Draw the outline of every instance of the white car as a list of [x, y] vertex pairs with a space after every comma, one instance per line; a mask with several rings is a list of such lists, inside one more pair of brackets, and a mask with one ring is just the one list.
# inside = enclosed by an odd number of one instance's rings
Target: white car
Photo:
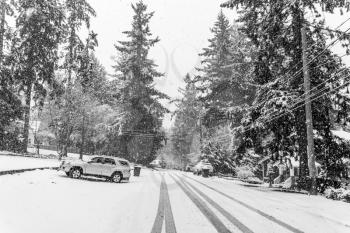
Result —
[[195, 165], [192, 169], [193, 173], [197, 175], [201, 175], [204, 169], [208, 169], [210, 175], [213, 174], [213, 167], [209, 162], [201, 161]]
[[78, 179], [82, 175], [99, 177], [108, 179], [113, 182], [118, 183], [124, 180], [129, 180], [131, 175], [131, 168], [129, 162], [126, 160], [121, 158], [109, 156], [95, 156], [88, 162], [80, 160], [63, 161], [60, 166], [60, 170], [64, 171], [67, 175], [73, 178]]

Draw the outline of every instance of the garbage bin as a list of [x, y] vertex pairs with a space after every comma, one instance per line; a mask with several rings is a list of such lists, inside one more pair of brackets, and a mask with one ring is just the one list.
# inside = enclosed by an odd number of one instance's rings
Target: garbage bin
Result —
[[202, 172], [202, 176], [204, 177], [208, 177], [209, 175], [209, 169], [203, 169]]
[[134, 166], [134, 176], [140, 176], [141, 166]]

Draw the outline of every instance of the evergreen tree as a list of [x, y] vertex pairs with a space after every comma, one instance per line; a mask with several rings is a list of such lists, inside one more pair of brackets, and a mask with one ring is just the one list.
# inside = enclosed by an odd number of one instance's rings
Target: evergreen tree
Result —
[[[121, 41], [115, 46], [119, 54], [120, 59], [114, 67], [116, 74], [117, 91], [119, 96], [118, 100], [121, 106], [123, 114], [118, 121], [118, 131], [121, 136], [122, 154], [129, 157], [132, 160], [145, 163], [152, 161], [155, 154], [155, 150], [159, 148], [161, 140], [163, 134], [159, 134], [161, 127], [161, 120], [163, 116], [168, 110], [158, 101], [169, 97], [154, 88], [154, 78], [162, 77], [163, 75], [156, 70], [157, 66], [152, 59], [148, 58], [149, 50], [160, 40], [157, 38], [153, 38], [149, 28], [149, 22], [153, 15], [153, 12], [147, 13], [147, 6], [141, 1], [135, 4], [132, 4], [132, 8], [135, 14], [132, 21], [132, 29], [123, 33], [130, 39], [126, 41]], [[135, 152], [139, 156], [130, 155], [128, 147], [129, 143], [134, 144], [146, 144], [151, 146], [146, 151], [142, 151], [142, 146], [140, 148], [141, 151]], [[136, 131], [142, 133], [154, 135], [153, 139], [149, 138], [135, 137], [123, 134]]]
[[203, 49], [203, 53], [201, 53], [203, 68], [198, 69], [202, 74], [196, 80], [198, 87], [203, 93], [200, 99], [202, 101], [206, 111], [204, 115], [204, 124], [207, 126], [214, 126], [222, 123], [227, 118], [225, 113], [230, 109], [251, 102], [254, 94], [254, 89], [251, 89], [244, 74], [246, 73], [249, 67], [246, 63], [251, 57], [251, 52], [247, 43], [237, 30], [232, 27], [223, 12], [221, 11], [218, 16], [213, 28], [211, 30], [213, 37], [209, 40], [209, 46]]
[[212, 29], [212, 37], [209, 41], [209, 45], [201, 54], [203, 67], [198, 69], [201, 73], [195, 80], [197, 88], [203, 93], [199, 98], [202, 103], [203, 108], [200, 114], [203, 127], [202, 153], [206, 159], [210, 161], [218, 172], [232, 172], [235, 165], [232, 151], [231, 139], [229, 129], [229, 120], [232, 116], [241, 117], [238, 113], [253, 101], [255, 90], [248, 75], [251, 66], [250, 62], [253, 57], [253, 46], [247, 41], [246, 37], [230, 24], [228, 20], [222, 12], [220, 12]]
[[[324, 93], [330, 90], [329, 86], [336, 87], [343, 83], [349, 71], [345, 70], [340, 76], [337, 72], [344, 66], [339, 57], [331, 52], [330, 48], [326, 47], [327, 39], [337, 36], [342, 40], [348, 40], [349, 36], [339, 31], [335, 32], [328, 30], [325, 26], [318, 9], [317, 5], [321, 6], [322, 11], [332, 13], [336, 8], [341, 9], [346, 7], [345, 2], [341, 1], [296, 1], [292, 2], [280, 1], [271, 2], [261, 1], [232, 0], [222, 5], [228, 7], [237, 7], [240, 16], [238, 21], [242, 23], [241, 31], [251, 40], [257, 50], [257, 54], [254, 63], [254, 70], [250, 75], [255, 84], [260, 86], [252, 107], [248, 108], [242, 123], [244, 127], [236, 128], [236, 132], [242, 139], [240, 149], [253, 147], [258, 153], [262, 153], [264, 147], [270, 149], [274, 155], [273, 159], [278, 159], [282, 154], [300, 155], [300, 175], [303, 177], [307, 175], [307, 147], [305, 117], [303, 102], [303, 83], [302, 62], [301, 29], [303, 24], [307, 25], [307, 33], [308, 55], [311, 62], [309, 65], [312, 87], [316, 87]], [[315, 151], [318, 161], [322, 162], [327, 171], [333, 171], [333, 175], [339, 174], [343, 171], [334, 167], [335, 163], [330, 161], [340, 161], [343, 155], [337, 150], [331, 132], [332, 125], [329, 112], [333, 112], [334, 99], [334, 92], [323, 96], [312, 102], [314, 128], [318, 136], [315, 142]], [[317, 16], [311, 22], [305, 14], [313, 14]], [[274, 139], [265, 144], [266, 138], [272, 135]], [[298, 101], [301, 101], [299, 105], [292, 105]], [[300, 106], [291, 110], [290, 106]], [[324, 82], [333, 76], [332, 80]], [[322, 57], [316, 55], [322, 53]], [[297, 153], [293, 153], [296, 148]], [[329, 150], [333, 152], [325, 153]]]
[[66, 48], [67, 52], [66, 55], [64, 68], [65, 68], [68, 74], [67, 81], [67, 86], [69, 87], [72, 81], [73, 72], [77, 70], [77, 58], [81, 49], [82, 43], [78, 33], [83, 24], [85, 24], [87, 28], [90, 28], [90, 23], [91, 17], [96, 15], [95, 11], [86, 0], [65, 0], [65, 8], [67, 15], [68, 38], [68, 42]]
[[21, 108], [21, 103], [19, 99], [15, 94], [13, 90], [13, 80], [10, 72], [9, 65], [9, 57], [4, 54], [5, 45], [9, 42], [9, 38], [10, 34], [8, 24], [7, 26], [6, 16], [13, 15], [14, 2], [2, 1], [0, 7], [1, 7], [0, 16], [0, 69], [0, 107], [1, 111], [0, 118], [0, 141], [1, 149], [5, 149], [9, 150], [10, 138], [14, 138], [18, 135], [10, 135], [10, 133], [7, 129], [8, 126], [17, 119], [21, 118], [22, 113]]
[[[12, 69], [14, 72], [14, 77], [20, 86], [20, 91], [24, 92], [25, 103], [24, 112], [24, 126], [23, 135], [24, 137], [22, 149], [23, 153], [27, 151], [30, 114], [30, 106], [32, 98], [42, 101], [42, 97], [45, 97], [46, 93], [45, 84], [51, 84], [54, 79], [54, 72], [57, 65], [58, 55], [58, 46], [62, 40], [64, 16], [62, 4], [55, 0], [51, 1], [31, 0], [22, 0], [18, 2], [19, 17], [16, 20], [16, 30], [11, 51], [12, 61]], [[34, 96], [31, 94], [34, 90]]]
[[180, 158], [192, 153], [191, 146], [195, 136], [199, 134], [199, 115], [201, 107], [197, 100], [198, 92], [194, 84], [192, 79], [188, 73], [185, 78], [186, 87], [184, 89], [180, 89], [180, 92], [183, 96], [180, 101], [176, 104], [177, 108], [175, 115], [175, 120], [174, 125], [172, 129], [171, 141], [172, 147], [172, 151], [176, 156]]
[[59, 141], [60, 155], [63, 156], [67, 156], [67, 151], [70, 141], [70, 137], [73, 130], [73, 124], [71, 124], [71, 119], [75, 117], [72, 114], [74, 106], [71, 101], [71, 96], [72, 89], [75, 79], [78, 75], [79, 71], [82, 75], [82, 70], [78, 71], [80, 63], [80, 70], [82, 63], [82, 55], [84, 52], [84, 48], [88, 48], [90, 46], [85, 46], [78, 34], [81, 27], [85, 24], [88, 29], [90, 28], [90, 23], [91, 17], [96, 15], [95, 11], [86, 0], [65, 0], [65, 7], [67, 22], [66, 20], [67, 38], [65, 49], [66, 52], [63, 67], [66, 73], [65, 84], [65, 94], [62, 99], [63, 103], [62, 107], [65, 109], [65, 113], [62, 117], [62, 124], [63, 128], [62, 128]]

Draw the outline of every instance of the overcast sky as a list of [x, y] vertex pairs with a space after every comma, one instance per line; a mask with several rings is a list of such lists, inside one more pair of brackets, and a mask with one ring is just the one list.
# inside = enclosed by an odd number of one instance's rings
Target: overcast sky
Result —
[[[183, 87], [183, 78], [186, 73], [193, 73], [195, 67], [199, 65], [199, 60], [198, 53], [208, 44], [207, 41], [211, 36], [210, 29], [215, 21], [217, 16], [221, 9], [219, 4], [224, 1], [212, 0], [143, 0], [148, 6], [149, 11], [156, 11], [151, 21], [150, 28], [153, 35], [158, 36], [161, 41], [151, 50], [150, 57], [154, 59], [159, 66], [159, 71], [165, 73], [165, 77], [160, 79], [155, 80], [157, 88], [173, 98], [179, 97], [178, 88]], [[126, 30], [130, 30], [133, 11], [130, 4], [138, 2], [135, 0], [87, 0], [97, 12], [97, 17], [91, 20], [91, 27], [98, 35], [99, 45], [96, 49], [96, 55], [109, 73], [113, 72], [111, 67], [114, 63], [112, 58], [117, 54], [114, 45], [118, 40], [124, 40], [125, 36], [121, 33]], [[326, 16], [328, 25], [336, 27], [348, 16]], [[222, 10], [232, 23], [235, 17], [234, 11], [227, 9]], [[164, 127], [171, 127], [170, 116], [167, 116], [164, 122]], [[350, 21], [341, 28], [344, 29], [350, 28]], [[346, 52], [341, 49], [336, 50], [342, 55]], [[174, 111], [174, 106], [167, 106]]]

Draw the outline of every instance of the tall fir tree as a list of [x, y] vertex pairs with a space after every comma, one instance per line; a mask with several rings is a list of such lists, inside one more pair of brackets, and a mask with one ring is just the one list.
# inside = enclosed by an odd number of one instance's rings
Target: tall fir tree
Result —
[[184, 157], [193, 152], [191, 146], [193, 141], [200, 132], [199, 123], [199, 116], [201, 108], [201, 104], [199, 103], [197, 98], [198, 92], [193, 81], [193, 79], [188, 73], [184, 80], [187, 86], [183, 89], [178, 90], [183, 96], [176, 105], [177, 109], [175, 112], [175, 119], [171, 137], [172, 152], [179, 158]]
[[200, 99], [202, 101], [206, 111], [204, 115], [204, 124], [207, 126], [213, 126], [225, 122], [227, 119], [225, 112], [232, 111], [232, 107], [239, 107], [252, 101], [254, 94], [254, 88], [252, 89], [244, 75], [250, 67], [245, 62], [251, 58], [251, 52], [248, 44], [236, 29], [230, 25], [229, 21], [221, 10], [213, 27], [211, 30], [212, 34], [212, 38], [208, 40], [209, 46], [203, 49], [203, 53], [199, 54], [202, 58], [202, 68], [198, 69], [201, 73], [195, 81], [198, 85], [198, 89], [202, 91], [203, 93]]
[[78, 71], [82, 56], [85, 46], [79, 35], [79, 31], [84, 24], [89, 30], [91, 18], [96, 15], [96, 12], [86, 0], [65, 0], [64, 4], [66, 15], [66, 34], [65, 57], [63, 67], [66, 75], [64, 80], [65, 86], [65, 94], [62, 96], [63, 106], [65, 112], [62, 116], [63, 123], [61, 124], [63, 128], [60, 131], [59, 140], [60, 155], [64, 157], [67, 156], [68, 148], [70, 144], [70, 137], [73, 130], [73, 125], [70, 121], [75, 117], [72, 115], [74, 107], [70, 97], [74, 83], [76, 80], [79, 72], [82, 73], [82, 70]]
[[15, 1], [1, 1], [0, 6], [1, 7], [0, 14], [0, 107], [1, 111], [0, 120], [0, 139], [1, 149], [10, 149], [8, 146], [10, 138], [13, 138], [6, 129], [10, 124], [16, 120], [21, 118], [22, 113], [21, 108], [21, 103], [13, 88], [13, 78], [11, 75], [9, 63], [10, 60], [8, 55], [4, 53], [6, 46], [10, 41], [11, 34], [6, 20], [7, 16], [12, 16], [15, 6]]
[[[160, 146], [162, 136], [159, 134], [162, 126], [161, 121], [164, 115], [168, 110], [161, 104], [159, 100], [164, 99], [168, 99], [168, 96], [154, 88], [154, 78], [158, 78], [164, 75], [156, 70], [157, 65], [149, 57], [149, 51], [159, 40], [159, 38], [152, 38], [152, 33], [150, 32], [149, 23], [154, 13], [148, 13], [146, 5], [141, 1], [132, 6], [134, 13], [132, 24], [132, 29], [123, 33], [130, 39], [126, 41], [121, 41], [115, 46], [119, 54], [120, 59], [114, 67], [117, 79], [117, 87], [119, 95], [119, 100], [123, 114], [118, 122], [121, 144], [124, 149], [122, 150], [126, 156], [135, 161], [146, 163], [152, 160], [155, 154], [155, 150]], [[135, 157], [129, 153], [128, 143], [141, 144], [149, 144], [152, 146], [143, 152], [141, 147], [139, 152], [135, 152], [139, 155]], [[128, 133], [136, 131], [142, 133], [154, 135], [154, 137], [147, 138], [146, 142], [142, 142], [146, 138], [130, 136]], [[125, 133], [129, 135], [122, 135]]]
[[[42, 103], [43, 99], [46, 95], [45, 84], [52, 84], [55, 77], [54, 71], [57, 66], [58, 56], [58, 47], [62, 40], [64, 29], [64, 16], [63, 7], [58, 0], [51, 1], [31, 0], [23, 0], [18, 2], [18, 7], [19, 15], [16, 21], [16, 30], [11, 51], [12, 67], [14, 78], [20, 86], [20, 90], [24, 92], [25, 103], [24, 110], [24, 122], [22, 151], [26, 152], [27, 150], [29, 127], [31, 102], [32, 98], [38, 100]], [[34, 90], [34, 95], [31, 94]]]

